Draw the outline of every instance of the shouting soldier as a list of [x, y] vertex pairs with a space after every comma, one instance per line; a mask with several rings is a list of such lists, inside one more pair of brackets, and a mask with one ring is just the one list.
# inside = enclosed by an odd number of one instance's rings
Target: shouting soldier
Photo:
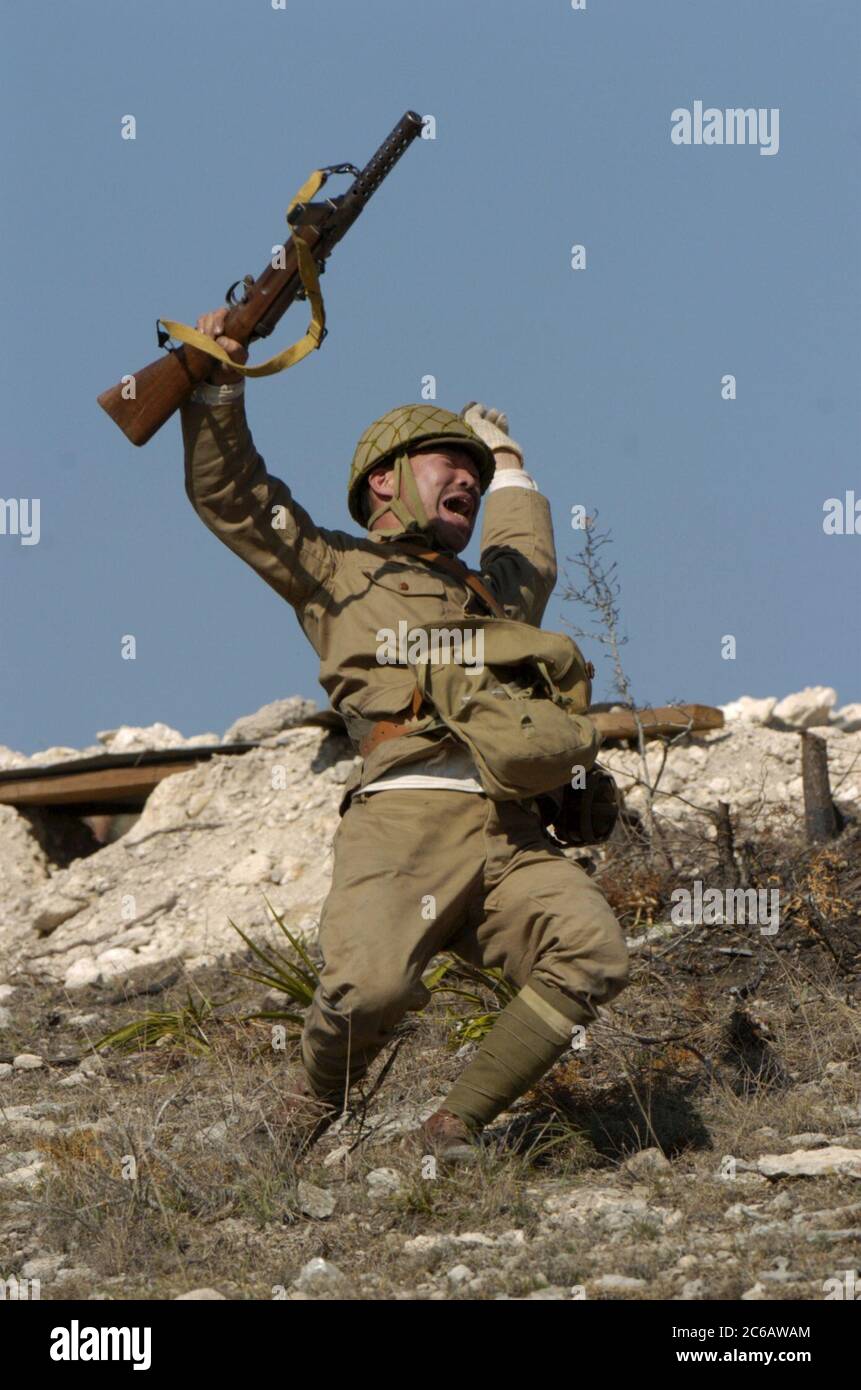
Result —
[[[477, 967], [497, 968], [519, 989], [419, 1137], [426, 1147], [447, 1160], [473, 1155], [480, 1131], [541, 1077], [570, 1045], [573, 1027], [588, 1023], [627, 983], [627, 955], [621, 929], [599, 889], [547, 836], [534, 800], [494, 799], [486, 794], [470, 751], [417, 697], [415, 668], [379, 660], [379, 632], [450, 625], [489, 612], [538, 628], [557, 577], [550, 507], [527, 472], [503, 415], [474, 404], [460, 416], [430, 404], [397, 407], [365, 430], [355, 451], [348, 494], [350, 516], [367, 531], [361, 536], [318, 526], [257, 453], [245, 417], [242, 378], [220, 365], [182, 410], [187, 494], [202, 521], [290, 604], [320, 660], [320, 680], [363, 758], [345, 793], [334, 843], [333, 882], [320, 919], [321, 976], [302, 1034], [303, 1076], [291, 1087], [297, 1151], [311, 1142], [337, 1114], [347, 1089], [361, 1080], [406, 1013], [424, 1008], [431, 998], [422, 978], [432, 957], [445, 949]], [[225, 309], [202, 316], [196, 326], [242, 363], [245, 349], [222, 334]], [[454, 558], [470, 542], [484, 496], [479, 581]]]

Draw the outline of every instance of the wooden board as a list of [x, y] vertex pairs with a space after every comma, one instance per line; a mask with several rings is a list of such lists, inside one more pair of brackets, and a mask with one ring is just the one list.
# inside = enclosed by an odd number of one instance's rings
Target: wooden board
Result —
[[150, 793], [164, 777], [188, 771], [195, 764], [173, 762], [163, 764], [153, 763], [136, 767], [112, 767], [91, 771], [3, 781], [0, 785], [0, 803], [21, 807], [34, 806], [85, 804], [96, 809], [104, 804], [130, 809], [142, 807]]
[[[703, 705], [684, 705], [642, 709], [636, 712], [645, 737], [649, 738], [677, 736], [687, 730], [691, 732], [702, 732], [722, 728], [724, 724], [724, 715], [720, 709]], [[590, 717], [603, 736], [604, 741], [637, 739], [637, 721], [632, 710], [592, 712]]]

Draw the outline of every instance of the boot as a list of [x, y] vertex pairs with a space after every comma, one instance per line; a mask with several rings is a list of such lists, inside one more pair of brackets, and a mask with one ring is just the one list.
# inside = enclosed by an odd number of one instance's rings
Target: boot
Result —
[[305, 1074], [292, 1078], [282, 1099], [282, 1104], [276, 1119], [283, 1136], [288, 1156], [295, 1161], [303, 1157], [341, 1114], [342, 1096], [333, 1094], [322, 1097], [312, 1090]]
[[467, 1164], [476, 1162], [479, 1151], [479, 1131], [470, 1128], [460, 1117], [441, 1107], [419, 1129], [416, 1138], [423, 1154], [430, 1154], [446, 1164]]

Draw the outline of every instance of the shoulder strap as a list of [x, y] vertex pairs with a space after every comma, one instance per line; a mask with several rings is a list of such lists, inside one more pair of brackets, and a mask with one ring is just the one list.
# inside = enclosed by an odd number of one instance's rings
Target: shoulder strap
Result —
[[444, 555], [438, 551], [419, 548], [405, 542], [398, 547], [418, 558], [445, 570], [466, 584], [483, 602], [494, 617], [503, 619], [507, 616], [503, 608], [478, 575], [474, 573], [465, 565], [453, 556]]

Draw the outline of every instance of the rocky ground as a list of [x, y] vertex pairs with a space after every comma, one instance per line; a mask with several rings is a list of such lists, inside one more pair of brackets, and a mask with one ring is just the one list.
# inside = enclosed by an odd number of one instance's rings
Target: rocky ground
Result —
[[[683, 1021], [665, 998], [656, 1018], [656, 961], [639, 953], [632, 989], [540, 1088], [495, 1125], [475, 1168], [441, 1171], [406, 1148], [403, 1135], [433, 1109], [464, 1062], [441, 1000], [415, 1023], [381, 1088], [296, 1167], [284, 1156], [280, 1103], [295, 1064], [292, 1045], [272, 1047], [271, 1025], [228, 1022], [237, 1013], [236, 980], [216, 970], [196, 974], [194, 997], [235, 996], [206, 1030], [212, 1047], [198, 1055], [174, 1045], [127, 1057], [85, 1055], [86, 1043], [123, 1019], [139, 1016], [146, 1000], [119, 1001], [92, 984], [71, 998], [58, 987], [20, 985], [12, 997], [21, 1045], [35, 1050], [0, 1068], [5, 1133], [0, 1160], [0, 1273], [41, 1281], [41, 1298], [173, 1298], [206, 1288], [225, 1298], [496, 1299], [825, 1299], [861, 1261], [861, 1096], [858, 1084], [859, 1033], [842, 984], [783, 961], [749, 1012], [711, 978], [698, 999], [696, 983], [671, 970]], [[156, 1005], [181, 1007], [186, 979]], [[72, 1055], [81, 1059], [58, 1067], [37, 1059]]]
[[[468, 1003], [444, 994], [406, 1025], [398, 1046], [337, 1126], [298, 1168], [284, 1154], [283, 1092], [295, 1074], [294, 1026], [248, 1016], [284, 1003], [243, 976], [254, 962], [228, 919], [262, 942], [279, 940], [265, 900], [311, 945], [330, 870], [330, 845], [352, 752], [342, 737], [299, 724], [302, 702], [280, 702], [227, 734], [264, 739], [264, 747], [211, 761], [164, 780], [122, 838], [86, 854], [58, 849], [58, 826], [0, 807], [0, 1127], [0, 1277], [40, 1281], [42, 1298], [173, 1298], [205, 1289], [222, 1298], [587, 1299], [819, 1299], [838, 1296], [861, 1266], [861, 880], [859, 815], [861, 733], [828, 696], [809, 692], [790, 709], [732, 711], [724, 731], [684, 738], [668, 752], [658, 786], [659, 839], [643, 844], [644, 779], [654, 781], [661, 753], [650, 752], [649, 778], [634, 752], [608, 748], [603, 759], [619, 773], [631, 815], [608, 851], [575, 854], [600, 881], [630, 937], [634, 982], [541, 1085], [495, 1125], [474, 1168], [437, 1170], [410, 1147], [409, 1132], [435, 1107], [474, 1046], [462, 1041]], [[669, 910], [673, 888], [695, 876], [720, 885], [711, 812], [719, 799], [731, 804], [740, 883], [781, 892], [781, 930], [770, 936], [749, 925], [673, 923]], [[802, 837], [797, 731], [809, 719], [828, 744], [833, 789], [847, 824], [839, 840], [816, 849]], [[99, 1037], [148, 1013], [181, 1015], [186, 1026], [146, 1049], [92, 1051]], [[114, 731], [126, 747], [174, 734]]]

